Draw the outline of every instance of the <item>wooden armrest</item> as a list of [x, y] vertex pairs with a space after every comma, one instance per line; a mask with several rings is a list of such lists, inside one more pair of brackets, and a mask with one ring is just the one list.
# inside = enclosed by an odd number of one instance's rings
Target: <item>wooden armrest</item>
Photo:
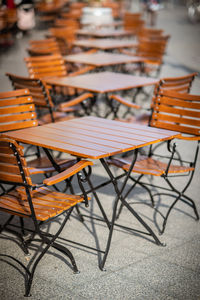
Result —
[[93, 165], [93, 163], [89, 161], [85, 160], [82, 160], [80, 161], [71, 167], [62, 172], [55, 175], [51, 177], [47, 178], [43, 181], [44, 184], [48, 186], [51, 185], [53, 185], [62, 181], [72, 176], [80, 171], [84, 168], [90, 165]]
[[73, 72], [67, 75], [71, 77], [74, 76], [80, 75], [90, 71], [96, 68], [92, 66], [88, 66], [81, 68], [77, 71]]
[[121, 97], [117, 95], [111, 95], [110, 94], [109, 99], [113, 99], [117, 101], [126, 106], [133, 108], [139, 109], [143, 108], [141, 106], [134, 103], [132, 103], [129, 101], [128, 101]]
[[[131, 52], [130, 50], [123, 49], [118, 50], [120, 51], [120, 53], [127, 55], [134, 56], [137, 54], [135, 52]], [[134, 48], [134, 51], [137, 47], [137, 45], [136, 45], [131, 48]]]
[[200, 136], [187, 136], [181, 135], [176, 138], [178, 139], [185, 140], [196, 141], [200, 141]]
[[95, 96], [91, 93], [85, 93], [80, 96], [75, 98], [75, 99], [68, 101], [64, 103], [62, 103], [58, 106], [58, 110], [63, 112], [66, 109], [70, 107], [78, 104], [82, 102], [88, 98], [91, 98]]

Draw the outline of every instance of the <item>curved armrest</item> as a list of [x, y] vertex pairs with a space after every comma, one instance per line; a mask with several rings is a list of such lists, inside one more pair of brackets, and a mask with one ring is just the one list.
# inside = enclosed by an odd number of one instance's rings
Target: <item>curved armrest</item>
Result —
[[129, 50], [125, 49], [119, 49], [119, 52], [123, 54], [131, 56], [135, 56], [136, 54], [136, 52], [131, 52], [130, 49], [132, 49], [136, 50], [138, 45], [136, 43], [135, 45], [128, 49]]
[[62, 181], [72, 176], [80, 171], [84, 168], [90, 165], [93, 165], [92, 161], [82, 160], [80, 161], [71, 167], [62, 172], [55, 175], [51, 177], [47, 178], [43, 181], [44, 184], [48, 186], [53, 185]]
[[139, 109], [143, 108], [141, 106], [134, 103], [132, 103], [129, 101], [128, 101], [121, 97], [117, 95], [111, 95], [110, 94], [109, 99], [113, 99], [121, 103], [122, 104], [131, 108]]
[[176, 138], [179, 139], [193, 141], [200, 141], [200, 136], [185, 136], [181, 134], [181, 135]]
[[87, 66], [82, 68], [81, 68], [77, 71], [73, 72], [67, 75], [70, 77], [80, 75], [90, 71], [96, 68], [93, 66]]
[[69, 107], [70, 107], [78, 104], [89, 98], [91, 98], [95, 96], [91, 93], [85, 93], [80, 96], [75, 98], [75, 99], [62, 103], [58, 106], [58, 110], [64, 112], [66, 109], [66, 112]]

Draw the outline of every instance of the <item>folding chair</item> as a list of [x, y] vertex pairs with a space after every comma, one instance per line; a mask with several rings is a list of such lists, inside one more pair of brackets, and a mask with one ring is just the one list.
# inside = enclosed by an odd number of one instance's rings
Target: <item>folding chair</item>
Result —
[[[38, 126], [38, 122], [33, 99], [28, 89], [21, 89], [19, 90], [4, 92], [0, 93], [0, 132], [1, 134], [7, 131], [13, 130], [17, 130], [30, 127]], [[32, 175], [35, 174], [44, 174], [54, 172], [55, 168], [46, 156], [42, 155], [39, 150], [29, 152], [30, 148], [26, 147], [25, 155], [29, 157], [28, 165], [29, 167], [29, 171]], [[61, 171], [75, 164], [78, 159], [58, 159], [57, 157], [56, 162]]]
[[10, 80], [14, 89], [28, 89], [33, 99], [34, 103], [36, 107], [37, 115], [39, 124], [41, 125], [52, 122], [63, 121], [75, 117], [73, 116], [79, 117], [85, 114], [90, 114], [90, 101], [93, 96], [91, 93], [85, 93], [78, 97], [58, 105], [54, 104], [49, 91], [45, 82], [39, 79], [33, 79], [28, 77], [24, 77], [9, 73], [6, 73]]
[[[126, 195], [128, 195], [136, 184], [139, 184], [147, 190], [153, 202], [153, 196], [151, 191], [151, 187], [162, 188], [161, 186], [155, 186], [152, 182], [149, 189], [147, 183], [141, 181], [141, 178], [145, 175], [158, 176], [164, 179], [169, 188], [164, 188], [169, 196], [175, 197], [175, 199], [170, 206], [165, 216], [161, 214], [164, 220], [162, 226], [161, 233], [164, 232], [169, 215], [172, 209], [179, 200], [180, 200], [192, 207], [194, 211], [197, 220], [199, 220], [199, 216], [194, 201], [185, 194], [193, 178], [198, 155], [200, 139], [200, 96], [180, 93], [171, 91], [160, 91], [154, 100], [152, 119], [151, 117], [150, 126], [177, 131], [181, 133], [180, 139], [191, 142], [191, 150], [194, 150], [194, 157], [193, 161], [183, 160], [180, 165], [180, 156], [176, 157], [176, 149], [175, 144], [169, 148], [171, 155], [168, 159], [167, 156], [158, 155], [150, 148], [148, 156], [142, 156], [136, 163], [132, 172], [139, 174], [139, 178], [137, 180], [131, 176], [130, 177], [134, 183]], [[129, 158], [111, 158], [108, 162], [122, 169], [126, 172], [130, 164]], [[186, 175], [187, 175], [188, 181], [180, 190], [176, 186], [176, 177]], [[195, 150], [193, 143], [196, 141], [197, 145]], [[120, 214], [122, 207], [121, 205], [118, 216]], [[165, 163], [165, 158], [167, 158], [167, 162]], [[185, 136], [185, 134], [189, 134], [189, 136]]]
[[[71, 168], [49, 178], [44, 179], [41, 184], [35, 184], [32, 182], [31, 175], [27, 166], [22, 147], [14, 140], [1, 136], [0, 139], [0, 185], [10, 185], [11, 187], [7, 192], [3, 191], [0, 196], [0, 211], [10, 215], [8, 219], [1, 227], [0, 233], [5, 229], [17, 236], [21, 242], [20, 246], [24, 250], [25, 254], [29, 254], [28, 249], [32, 242], [36, 241], [41, 243], [32, 259], [31, 263], [26, 266], [18, 259], [13, 256], [0, 253], [0, 256], [10, 259], [19, 264], [19, 267], [22, 267], [26, 274], [25, 297], [30, 296], [30, 292], [34, 275], [38, 264], [47, 252], [51, 246], [70, 259], [74, 272], [77, 273], [78, 269], [74, 258], [71, 252], [57, 241], [75, 205], [83, 201], [87, 206], [88, 200], [87, 196], [82, 188], [83, 195], [71, 195], [53, 191], [49, 187], [57, 183], [67, 179], [76, 174], [80, 183], [81, 181], [79, 172], [87, 166], [93, 165], [88, 161], [80, 161]], [[29, 231], [30, 237], [26, 238], [16, 230], [12, 229], [10, 222], [16, 215], [22, 219], [29, 218], [32, 222], [33, 229]], [[56, 232], [52, 234], [44, 231], [41, 227], [42, 224], [52, 221], [62, 214], [64, 218], [60, 218], [58, 223], [59, 227]], [[23, 231], [28, 231], [24, 227]]]
[[37, 56], [55, 54], [60, 54], [60, 51], [59, 46], [55, 39], [53, 38], [47, 38], [49, 39], [35, 40], [30, 40], [29, 42], [29, 46], [26, 50], [30, 56]]
[[[70, 26], [69, 27], [65, 25], [64, 27], [52, 27], [48, 29], [48, 33], [47, 36], [50, 37], [54, 38], [57, 42], [62, 55], [66, 55], [72, 53], [73, 43], [76, 37], [76, 33], [77, 29], [76, 27]], [[70, 21], [69, 19], [66, 21]], [[75, 22], [77, 21], [73, 20], [71, 21], [75, 21]]]

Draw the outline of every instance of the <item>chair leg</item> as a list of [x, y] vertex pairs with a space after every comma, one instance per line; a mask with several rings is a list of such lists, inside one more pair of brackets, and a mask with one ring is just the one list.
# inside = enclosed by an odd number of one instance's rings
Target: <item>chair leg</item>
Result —
[[57, 249], [66, 255], [70, 258], [75, 272], [78, 273], [78, 270], [73, 256], [69, 250], [63, 246], [57, 244], [55, 241], [58, 237], [62, 231], [74, 207], [71, 207], [68, 211], [66, 216], [62, 224], [59, 229], [56, 233], [52, 238], [50, 241], [49, 237], [47, 237], [38, 229], [36, 229], [36, 230], [40, 237], [42, 242], [43, 242], [46, 244], [47, 244], [35, 261], [32, 267], [30, 265], [30, 269], [28, 270], [29, 274], [29, 277], [26, 285], [25, 292], [25, 297], [31, 296], [30, 295], [31, 288], [33, 280], [33, 279], [35, 272], [37, 266], [40, 261], [51, 246]]
[[[181, 196], [185, 198], [189, 201], [190, 201], [191, 205], [193, 208], [194, 212], [196, 216], [196, 220], [198, 221], [199, 220], [199, 216], [196, 206], [195, 202], [189, 197], [184, 194]], [[189, 203], [181, 199], [183, 201], [189, 205]]]
[[[184, 198], [191, 202], [190, 206], [192, 206], [195, 214], [196, 215], [196, 219], [199, 220], [199, 215], [195, 204], [193, 200], [184, 194], [190, 183], [193, 176], [194, 172], [193, 172], [189, 181], [183, 190], [180, 192], [172, 185], [168, 178], [165, 178], [165, 180], [170, 187], [172, 191], [179, 195], [177, 197], [168, 210], [168, 211], [165, 217], [164, 218], [163, 226], [162, 227], [161, 234], [163, 234], [164, 233], [167, 221], [167, 220], [172, 209], [174, 207], [178, 200], [181, 200], [181, 198]], [[185, 201], [183, 202], [187, 203], [189, 206], [189, 203]]]

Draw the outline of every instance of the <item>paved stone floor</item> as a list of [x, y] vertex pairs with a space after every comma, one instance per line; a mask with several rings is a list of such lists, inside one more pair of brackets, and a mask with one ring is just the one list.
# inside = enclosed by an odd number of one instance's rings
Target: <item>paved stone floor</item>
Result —
[[[155, 244], [150, 237], [122, 230], [116, 227], [114, 233], [111, 247], [106, 264], [106, 272], [99, 271], [98, 263], [102, 258], [101, 254], [65, 242], [74, 255], [81, 274], [73, 274], [70, 264], [62, 259], [58, 252], [51, 250], [39, 264], [35, 274], [32, 290], [32, 300], [52, 299], [65, 300], [69, 299], [78, 300], [82, 299], [115, 300], [193, 300], [200, 300], [200, 223], [195, 221], [192, 208], [181, 202], [176, 205], [171, 214], [164, 234], [158, 237], [166, 243], [166, 247], [160, 247]], [[184, 6], [179, 7], [170, 5], [159, 12], [157, 27], [163, 28], [166, 32], [172, 35], [162, 70], [161, 76], [178, 76], [187, 74], [191, 72], [200, 70], [200, 25], [189, 24]], [[82, 225], [74, 212], [61, 236], [80, 242], [103, 249], [107, 240], [108, 230], [104, 224], [87, 218]], [[23, 59], [26, 54], [27, 40], [37, 37], [43, 37], [45, 31], [34, 30], [31, 34], [17, 40], [13, 48], [0, 55], [0, 91], [8, 91], [11, 87], [4, 73], [9, 72], [25, 75], [27, 74]], [[1, 259], [0, 264], [0, 300], [23, 299], [24, 289], [24, 277], [22, 271]], [[144, 190], [138, 187], [130, 197], [130, 202], [134, 200], [134, 207], [157, 234], [162, 221], [160, 217], [148, 204], [149, 200]], [[25, 264], [29, 262], [10, 235], [3, 233], [0, 240], [0, 253], [13, 254]], [[191, 197], [196, 201], [197, 206], [200, 212], [199, 194], [200, 190], [199, 174], [199, 160], [194, 179], [187, 193]], [[103, 204], [107, 212], [111, 211], [113, 203], [113, 190], [107, 186], [99, 192]], [[123, 209], [119, 222], [125, 225], [140, 229], [139, 224], [127, 210]], [[99, 182], [106, 176], [96, 161], [93, 170], [94, 181]], [[156, 203], [161, 211], [165, 212], [171, 200], [169, 197], [157, 198]], [[82, 213], [101, 215], [94, 200], [92, 200], [89, 208], [81, 208]], [[194, 81], [192, 92], [200, 94], [200, 77]], [[183, 151], [186, 157], [191, 158], [193, 147], [184, 146]], [[175, 183], [181, 187], [185, 178], [182, 178]], [[58, 223], [54, 222], [50, 229], [55, 229]], [[33, 256], [35, 247], [33, 244], [31, 251]], [[5, 215], [0, 214], [1, 221]], [[159, 178], [157, 184], [162, 184]], [[181, 148], [181, 142], [177, 143]]]

